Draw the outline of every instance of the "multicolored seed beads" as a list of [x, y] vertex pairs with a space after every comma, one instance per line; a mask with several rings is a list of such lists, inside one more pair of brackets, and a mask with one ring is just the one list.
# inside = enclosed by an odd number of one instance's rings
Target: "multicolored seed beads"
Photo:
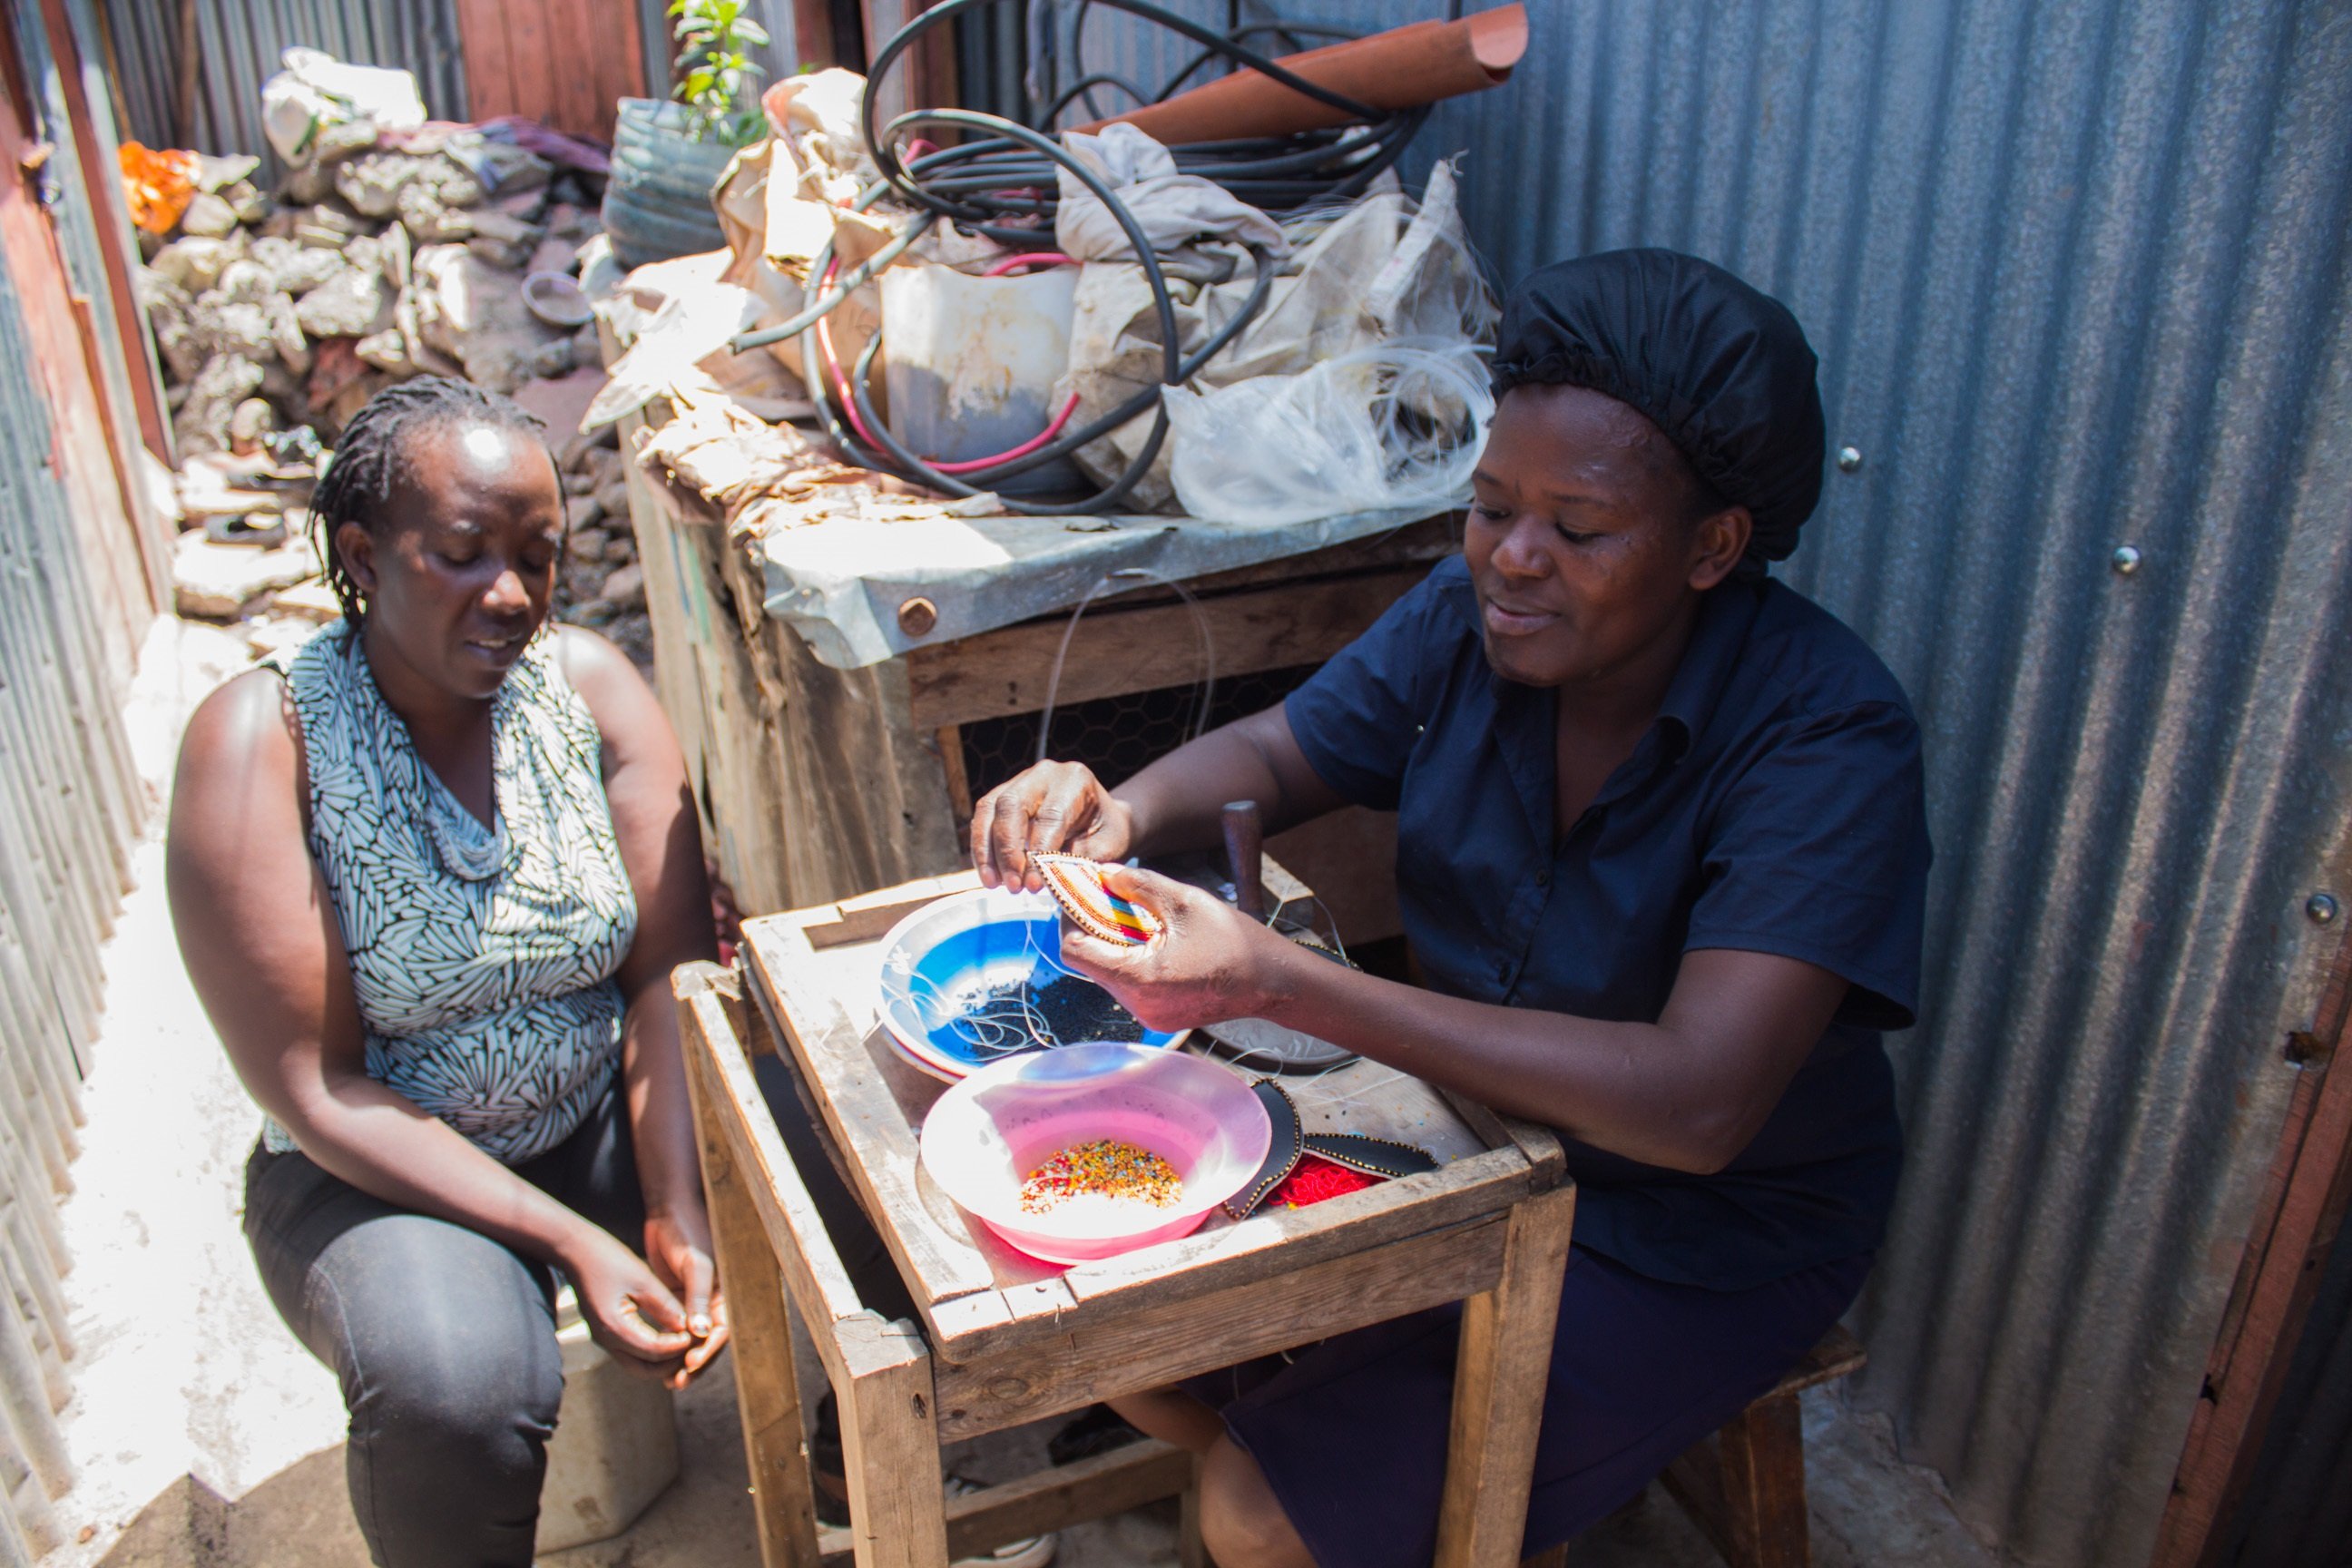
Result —
[[1160, 1207], [1174, 1206], [1181, 1195], [1181, 1178], [1162, 1156], [1125, 1142], [1107, 1139], [1087, 1142], [1056, 1152], [1024, 1180], [1019, 1207], [1025, 1214], [1044, 1214], [1068, 1200], [1084, 1196], [1134, 1200]]

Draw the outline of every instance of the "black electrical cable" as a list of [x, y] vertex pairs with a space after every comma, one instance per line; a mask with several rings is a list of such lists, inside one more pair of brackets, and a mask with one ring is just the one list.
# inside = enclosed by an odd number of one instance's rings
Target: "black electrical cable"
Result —
[[[1163, 386], [1188, 382], [1244, 331], [1264, 307], [1278, 268], [1255, 247], [1253, 288], [1237, 311], [1192, 354], [1183, 356], [1168, 279], [1138, 220], [1103, 180], [1055, 140], [1051, 129], [1074, 100], [1100, 118], [1094, 89], [1110, 86], [1144, 104], [1167, 100], [1213, 61], [1254, 71], [1342, 113], [1357, 123], [1289, 136], [1252, 138], [1171, 148], [1179, 173], [1211, 179], [1250, 205], [1270, 212], [1305, 211], [1353, 199], [1396, 163], [1430, 110], [1382, 111], [1300, 77], [1247, 43], [1266, 37], [1297, 49], [1304, 39], [1346, 39], [1357, 34], [1324, 24], [1239, 21], [1239, 0], [1229, 6], [1229, 29], [1222, 35], [1148, 0], [1080, 0], [1070, 38], [1076, 81], [1057, 91], [1059, 47], [1045, 50], [1041, 129], [1000, 116], [943, 107], [900, 113], [877, 129], [879, 82], [924, 34], [993, 0], [941, 0], [901, 28], [874, 58], [861, 107], [861, 132], [880, 176], [853, 204], [860, 211], [887, 194], [918, 209], [907, 229], [860, 266], [828, 286], [835, 253], [829, 240], [810, 268], [820, 295], [783, 327], [737, 335], [736, 350], [801, 335], [804, 367], [825, 432], [851, 460], [954, 495], [998, 494], [1010, 510], [1044, 516], [1100, 511], [1118, 504], [1150, 470], [1168, 434]], [[941, 219], [1014, 250], [1049, 248], [1066, 173], [1104, 205], [1125, 232], [1151, 295], [1162, 342], [1162, 379], [1078, 429], [967, 476], [947, 473], [906, 447], [877, 416], [867, 382], [882, 340], [877, 331], [851, 368], [820, 364], [815, 324]], [[1116, 74], [1087, 72], [1082, 58], [1087, 15], [1097, 4], [1138, 16], [1202, 47], [1152, 97]], [[1003, 482], [1068, 457], [1149, 411], [1154, 423], [1142, 447], [1111, 483], [1081, 501], [1045, 502], [1001, 496]], [[907, 132], [921, 127], [950, 127], [971, 140], [906, 160], [899, 148]], [[845, 426], [834, 404], [845, 392], [846, 413], [864, 436]]]

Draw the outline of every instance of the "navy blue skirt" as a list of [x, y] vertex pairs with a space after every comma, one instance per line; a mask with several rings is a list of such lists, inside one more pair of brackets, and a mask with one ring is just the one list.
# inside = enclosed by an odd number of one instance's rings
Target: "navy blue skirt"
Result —
[[[1753, 1289], [1724, 1292], [1652, 1280], [1601, 1255], [1573, 1247], [1566, 1274], [1522, 1555], [1566, 1542], [1633, 1498], [1676, 1456], [1772, 1386], [1851, 1305], [1872, 1265], [1868, 1255], [1822, 1265]], [[1292, 1353], [1188, 1381], [1187, 1389], [1220, 1410], [1234, 1439], [1255, 1459], [1320, 1568], [1423, 1568], [1433, 1559], [1445, 1463], [1459, 1319], [1458, 1303], [1336, 1337]]]

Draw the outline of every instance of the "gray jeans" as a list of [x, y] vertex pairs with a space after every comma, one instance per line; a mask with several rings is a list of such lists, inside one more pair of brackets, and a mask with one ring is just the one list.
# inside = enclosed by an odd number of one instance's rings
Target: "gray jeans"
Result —
[[[399, 1209], [338, 1180], [299, 1152], [277, 1155], [257, 1147], [247, 1163], [244, 1227], [272, 1302], [302, 1342], [337, 1374], [350, 1418], [346, 1471], [354, 1512], [375, 1563], [388, 1568], [527, 1568], [531, 1560], [546, 1447], [563, 1393], [550, 1269], [467, 1227]], [[515, 1172], [640, 1251], [645, 1211], [619, 1083], [567, 1142]]]

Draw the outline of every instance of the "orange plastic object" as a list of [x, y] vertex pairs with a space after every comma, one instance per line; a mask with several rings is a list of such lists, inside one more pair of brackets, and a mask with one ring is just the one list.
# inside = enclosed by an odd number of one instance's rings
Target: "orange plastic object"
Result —
[[167, 235], [178, 223], [193, 197], [201, 166], [197, 153], [183, 150], [152, 150], [135, 142], [125, 142], [119, 147], [119, 162], [131, 220], [138, 228], [158, 236]]
[[[1404, 110], [1495, 86], [1506, 79], [1526, 52], [1528, 36], [1525, 5], [1515, 3], [1452, 22], [1424, 22], [1287, 57], [1276, 62], [1301, 78], [1378, 110]], [[1075, 129], [1092, 132], [1111, 122], [1129, 122], [1169, 146], [1276, 136], [1349, 124], [1351, 117], [1253, 70], [1243, 70], [1151, 105]]]

